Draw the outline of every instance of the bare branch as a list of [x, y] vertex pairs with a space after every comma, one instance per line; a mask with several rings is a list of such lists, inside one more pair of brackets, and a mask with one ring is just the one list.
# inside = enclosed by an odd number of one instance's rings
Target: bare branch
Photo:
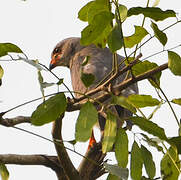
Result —
[[60, 164], [59, 163], [58, 158], [55, 156], [41, 155], [26, 155], [8, 154], [0, 154], [0, 162], [4, 164], [24, 165], [42, 165], [46, 167], [50, 168], [54, 171], [55, 171], [58, 177], [60, 177], [60, 173], [62, 177], [63, 175], [63, 170]]
[[63, 142], [62, 136], [61, 133], [62, 124], [62, 120], [64, 116], [64, 114], [63, 114], [53, 123], [52, 134], [54, 141], [55, 146], [57, 153], [59, 161], [63, 168], [64, 172], [66, 175], [66, 179], [70, 179], [79, 180], [81, 179], [78, 172], [73, 165], [71, 161], [63, 144], [57, 143], [57, 139], [59, 142]]
[[14, 126], [18, 124], [25, 123], [30, 123], [30, 117], [22, 116], [18, 116], [14, 118], [4, 118], [6, 119], [1, 118], [0, 120], [0, 124], [6, 126], [6, 127], [10, 127]]

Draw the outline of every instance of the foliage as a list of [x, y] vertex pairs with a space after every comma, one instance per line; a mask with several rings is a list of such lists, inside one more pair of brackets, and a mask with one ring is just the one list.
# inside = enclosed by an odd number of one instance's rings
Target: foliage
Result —
[[[174, 98], [170, 102], [160, 87], [160, 80], [162, 75], [161, 70], [153, 75], [146, 78], [158, 94], [158, 98], [152, 97], [149, 93], [138, 95], [133, 94], [126, 97], [122, 95], [117, 96], [111, 93], [111, 100], [109, 104], [104, 106], [99, 102], [90, 97], [88, 101], [81, 104], [79, 115], [76, 124], [75, 135], [76, 141], [87, 141], [91, 135], [92, 129], [98, 120], [98, 112], [93, 103], [98, 103], [102, 108], [106, 109], [106, 121], [102, 143], [102, 152], [107, 153], [114, 150], [117, 162], [117, 166], [106, 163], [103, 164], [109, 174], [107, 179], [128, 179], [128, 176], [134, 180], [147, 179], [154, 179], [156, 172], [156, 166], [149, 146], [155, 147], [162, 155], [160, 176], [170, 180], [177, 179], [180, 173], [180, 163], [179, 154], [181, 154], [181, 133], [176, 137], [167, 137], [165, 129], [151, 120], [159, 108], [165, 107], [161, 106], [167, 102], [173, 113], [178, 124], [178, 133], [181, 126], [175, 114], [172, 104], [181, 105], [181, 98]], [[78, 14], [78, 18], [89, 24], [81, 31], [81, 41], [82, 45], [87, 45], [94, 44], [99, 47], [103, 48], [108, 46], [115, 56], [117, 50], [123, 49], [125, 53], [125, 57], [126, 65], [129, 66], [135, 60], [138, 50], [153, 38], [157, 38], [158, 42], [164, 47], [168, 40], [167, 36], [164, 30], [169, 28], [173, 25], [170, 25], [163, 30], [159, 29], [158, 21], [163, 21], [170, 17], [175, 19], [176, 13], [172, 10], [162, 10], [156, 6], [160, 1], [156, 1], [154, 7], [139, 7], [133, 7], [129, 9], [124, 5], [121, 4], [116, 0], [111, 1], [107, 0], [95, 0], [89, 2], [81, 8]], [[40, 126], [56, 120], [61, 115], [65, 113], [68, 103], [63, 92], [58, 93], [46, 100], [46, 96], [44, 93], [44, 89], [52, 84], [45, 83], [41, 71], [37, 66], [38, 62], [30, 61], [27, 62], [38, 69], [38, 76], [40, 87], [44, 100], [31, 115], [31, 122], [33, 125]], [[132, 131], [134, 141], [132, 142], [128, 137], [129, 132], [123, 127], [117, 128], [117, 115], [109, 109], [114, 105], [119, 105], [133, 113], [133, 117], [127, 117], [120, 119], [123, 123], [129, 119], [135, 126], [139, 127], [140, 132], [136, 134]], [[142, 60], [137, 60], [137, 63], [129, 69], [129, 73], [133, 81], [140, 75], [146, 74], [160, 67], [159, 65], [146, 59]], [[181, 76], [181, 56], [174, 51], [168, 50], [168, 67], [173, 74], [177, 76]], [[133, 21], [131, 25], [136, 31], [128, 36], [124, 36], [124, 30], [123, 25], [127, 20], [133, 16], [139, 17], [139, 14], [143, 16], [142, 26], [136, 26]], [[14, 53], [23, 53], [20, 48], [13, 44], [9, 43], [0, 43], [0, 57]], [[85, 74], [81, 71], [81, 78], [85, 86], [88, 87], [94, 82], [95, 78], [92, 74]], [[2, 164], [0, 170], [2, 178], [7, 179], [8, 175], [6, 167]], [[148, 117], [144, 114], [143, 108], [149, 108], [153, 110]], [[0, 81], [3, 76], [3, 70], [0, 65]], [[59, 79], [57, 85], [64, 85], [63, 80]], [[144, 176], [142, 170], [144, 165], [147, 177]], [[150, 22], [150, 27], [144, 25], [146, 21]], [[83, 67], [88, 61], [88, 56], [82, 66]], [[127, 54], [128, 48], [133, 53]], [[165, 99], [161, 98], [161, 92]], [[127, 149], [131, 149], [130, 155]], [[128, 162], [130, 162], [130, 168], [128, 168]]]

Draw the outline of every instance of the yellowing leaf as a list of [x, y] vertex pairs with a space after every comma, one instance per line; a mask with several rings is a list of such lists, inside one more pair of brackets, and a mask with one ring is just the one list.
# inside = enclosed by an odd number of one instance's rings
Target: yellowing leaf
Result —
[[177, 53], [170, 51], [168, 51], [168, 66], [171, 71], [174, 75], [178, 75], [181, 76], [181, 58]]
[[80, 111], [76, 124], [76, 131], [75, 133], [76, 141], [86, 141], [90, 138], [93, 126], [98, 122], [98, 113], [96, 109], [92, 103], [88, 101], [81, 107]]
[[116, 118], [112, 113], [108, 112], [107, 115], [106, 123], [104, 131], [104, 136], [102, 144], [102, 152], [105, 153], [111, 150], [112, 150], [114, 142], [115, 142], [117, 129], [117, 123]]
[[119, 5], [119, 10], [121, 21], [122, 22], [124, 22], [127, 17], [127, 11], [128, 11], [126, 6], [122, 5]]
[[124, 37], [124, 41], [125, 45], [126, 48], [130, 48], [134, 47], [134, 46], [142, 41], [142, 40], [148, 33], [143, 27], [139, 26], [135, 26], [135, 33], [133, 35], [126, 37]]
[[0, 172], [1, 180], [8, 180], [9, 178], [9, 173], [7, 168], [4, 164], [0, 163]]
[[62, 93], [60, 93], [50, 98], [38, 106], [36, 110], [32, 113], [31, 119], [31, 123], [34, 125], [39, 126], [43, 125], [47, 123], [49, 123], [56, 120], [59, 116], [65, 112], [67, 103], [66, 104], [66, 99], [64, 94]]
[[0, 79], [2, 79], [4, 72], [3, 68], [0, 66]]

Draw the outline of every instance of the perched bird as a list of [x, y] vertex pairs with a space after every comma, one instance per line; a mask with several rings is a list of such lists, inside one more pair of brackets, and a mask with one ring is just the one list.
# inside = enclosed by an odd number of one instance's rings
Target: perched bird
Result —
[[[82, 96], [81, 94], [93, 89], [112, 71], [112, 65], [113, 55], [109, 49], [110, 48], [100, 48], [94, 45], [84, 46], [80, 45], [80, 38], [74, 37], [68, 38], [63, 40], [56, 45], [51, 55], [50, 70], [58, 66], [65, 66], [70, 69], [73, 91], [81, 93], [75, 93], [76, 98]], [[81, 79], [81, 74], [82, 72], [86, 74], [90, 74], [94, 75], [95, 79], [93, 83], [87, 88], [84, 84]], [[122, 91], [122, 96], [127, 96], [131, 94], [138, 94], [138, 89], [137, 84], [134, 84]], [[131, 112], [127, 110], [120, 106], [116, 105], [115, 108], [116, 111], [120, 117], [124, 117], [131, 116]], [[105, 118], [99, 113], [99, 122], [100, 128], [103, 132], [105, 123]], [[120, 76], [115, 80], [113, 81], [112, 85], [120, 83], [125, 80], [126, 74], [126, 73]], [[92, 133], [92, 137], [89, 142], [89, 146], [90, 148], [95, 141], [93, 134]], [[118, 59], [119, 64], [124, 58], [121, 56], [117, 55]], [[90, 57], [84, 66], [82, 65], [84, 62], [86, 57]], [[125, 64], [123, 62], [119, 69], [124, 68]], [[97, 93], [94, 97], [98, 96]]]

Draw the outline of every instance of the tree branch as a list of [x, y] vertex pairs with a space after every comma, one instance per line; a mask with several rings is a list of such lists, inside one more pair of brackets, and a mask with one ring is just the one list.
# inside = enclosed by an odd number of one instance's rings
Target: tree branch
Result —
[[59, 142], [63, 142], [62, 136], [61, 133], [62, 124], [62, 120], [64, 116], [64, 114], [55, 121], [54, 121], [52, 130], [52, 134], [54, 141], [55, 146], [57, 153], [59, 161], [63, 168], [64, 172], [66, 175], [66, 179], [70, 179], [79, 180], [81, 179], [78, 172], [73, 165], [71, 161], [63, 144], [64, 143], [56, 143]]
[[30, 118], [31, 117], [22, 116], [18, 116], [14, 118], [4, 118], [6, 119], [1, 118], [0, 120], [0, 124], [6, 126], [6, 127], [10, 127], [14, 126], [18, 124], [25, 123], [31, 123]]
[[62, 177], [63, 173], [64, 175], [63, 169], [59, 163], [57, 156], [38, 155], [26, 155], [8, 154], [0, 154], [0, 162], [4, 164], [8, 164], [23, 165], [42, 165], [46, 167], [50, 168], [54, 171], [55, 171], [58, 177], [60, 177], [60, 173]]

